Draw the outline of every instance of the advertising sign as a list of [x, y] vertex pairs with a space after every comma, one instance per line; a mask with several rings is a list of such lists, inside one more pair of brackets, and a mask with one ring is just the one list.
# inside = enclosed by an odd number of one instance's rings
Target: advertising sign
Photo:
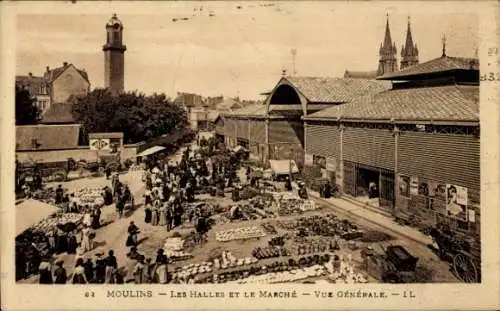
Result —
[[327, 159], [326, 157], [326, 170], [331, 171], [336, 171], [337, 162], [336, 158], [332, 157], [328, 157]]
[[90, 139], [89, 141], [89, 145], [91, 150], [111, 150], [110, 141], [110, 139]]
[[399, 176], [399, 187], [400, 195], [404, 197], [409, 197], [410, 195], [410, 178], [406, 176]]
[[418, 177], [410, 177], [410, 194], [413, 195], [418, 195], [419, 193], [419, 182]]
[[309, 154], [305, 153], [304, 158], [304, 164], [308, 166], [312, 166], [313, 164], [313, 158], [314, 158], [312, 154]]
[[448, 184], [446, 186], [446, 211], [447, 215], [456, 218], [463, 220], [467, 220], [467, 189], [459, 186]]

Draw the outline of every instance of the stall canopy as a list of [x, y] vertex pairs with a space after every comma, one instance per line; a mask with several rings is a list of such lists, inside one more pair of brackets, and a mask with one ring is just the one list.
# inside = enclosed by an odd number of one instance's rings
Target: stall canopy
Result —
[[297, 166], [294, 160], [269, 160], [271, 170], [272, 170], [274, 174], [278, 175], [282, 175], [289, 174], [290, 172], [290, 167], [291, 169], [291, 173], [298, 173], [299, 171]]
[[138, 157], [146, 156], [154, 154], [165, 149], [165, 147], [159, 146], [154, 146], [152, 147], [147, 149], [136, 155]]
[[53, 214], [57, 211], [57, 207], [43, 202], [31, 199], [28, 199], [17, 205], [16, 206], [16, 236], [24, 232], [25, 230], [38, 223], [42, 220]]
[[233, 150], [233, 152], [237, 153], [240, 152], [248, 152], [248, 150], [244, 147], [240, 145], [236, 146]]

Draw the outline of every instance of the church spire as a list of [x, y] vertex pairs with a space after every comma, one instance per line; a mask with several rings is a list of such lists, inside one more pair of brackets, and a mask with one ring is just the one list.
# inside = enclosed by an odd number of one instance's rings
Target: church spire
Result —
[[413, 41], [411, 29], [410, 17], [408, 15], [408, 23], [406, 37], [405, 45], [402, 47], [401, 52], [401, 65], [400, 67], [401, 69], [418, 64], [418, 50], [417, 45], [413, 43]]
[[387, 73], [393, 72], [398, 70], [397, 61], [396, 57], [397, 51], [395, 44], [392, 40], [389, 23], [389, 17], [387, 13], [386, 18], [386, 23], [384, 39], [379, 50], [379, 67], [377, 73], [379, 76], [383, 75]]

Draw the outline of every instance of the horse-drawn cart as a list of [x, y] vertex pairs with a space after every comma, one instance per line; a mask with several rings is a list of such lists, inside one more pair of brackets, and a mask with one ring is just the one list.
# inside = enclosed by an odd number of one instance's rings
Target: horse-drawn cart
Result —
[[375, 267], [377, 275], [373, 275], [374, 277], [379, 278], [385, 283], [405, 283], [415, 278], [416, 265], [419, 259], [418, 257], [414, 257], [407, 249], [400, 245], [391, 245], [386, 248], [383, 255], [377, 253], [371, 249], [364, 249], [361, 254], [365, 262], [365, 267], [370, 273]]
[[464, 239], [460, 238], [445, 226], [439, 226], [435, 228], [432, 228], [430, 234], [438, 247], [439, 255], [442, 260], [449, 261], [452, 265], [455, 275], [464, 282], [469, 283], [477, 283], [481, 281], [480, 264], [480, 253], [475, 254], [471, 248], [471, 244]]

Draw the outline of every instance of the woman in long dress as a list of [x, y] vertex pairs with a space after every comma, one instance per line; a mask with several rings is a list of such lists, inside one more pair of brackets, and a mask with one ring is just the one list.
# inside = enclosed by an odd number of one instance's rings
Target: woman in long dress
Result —
[[145, 220], [144, 218], [145, 223], [151, 223], [152, 219], [152, 207], [149, 203], [145, 205]]
[[162, 226], [166, 226], [167, 224], [167, 212], [168, 206], [166, 202], [162, 205], [164, 206], [160, 206], [160, 216], [159, 225]]
[[82, 236], [81, 242], [81, 246], [82, 250], [84, 253], [87, 252], [91, 250], [91, 247], [90, 230], [87, 225], [84, 225], [84, 227], [81, 232]]
[[68, 233], [68, 245], [67, 250], [68, 254], [76, 254], [76, 249], [78, 248], [78, 244], [75, 232], [73, 231], [72, 231]]
[[82, 258], [79, 258], [76, 263], [72, 278], [70, 283], [75, 284], [86, 284], [89, 282], [88, 281], [85, 274], [84, 267], [84, 262]]
[[144, 257], [142, 254], [138, 259], [136, 264], [134, 268], [134, 283], [137, 284], [141, 284], [145, 283], [144, 276], [144, 270], [147, 270], [147, 267], [144, 262]]
[[169, 281], [168, 280], [167, 257], [164, 253], [163, 249], [159, 249], [157, 253], [156, 262], [156, 268], [155, 268], [158, 281], [161, 284], [165, 284]]
[[113, 250], [108, 251], [108, 255], [105, 260], [106, 264], [105, 277], [105, 283], [107, 284], [111, 284], [115, 283], [115, 275], [117, 267], [117, 261]]
[[157, 226], [159, 222], [159, 210], [157, 204], [155, 204], [152, 209], [152, 216], [151, 223], [153, 226]]
[[52, 273], [52, 266], [50, 262], [49, 258], [45, 257], [42, 261], [39, 266], [39, 273], [40, 277], [39, 282], [41, 284], [53, 284]]

